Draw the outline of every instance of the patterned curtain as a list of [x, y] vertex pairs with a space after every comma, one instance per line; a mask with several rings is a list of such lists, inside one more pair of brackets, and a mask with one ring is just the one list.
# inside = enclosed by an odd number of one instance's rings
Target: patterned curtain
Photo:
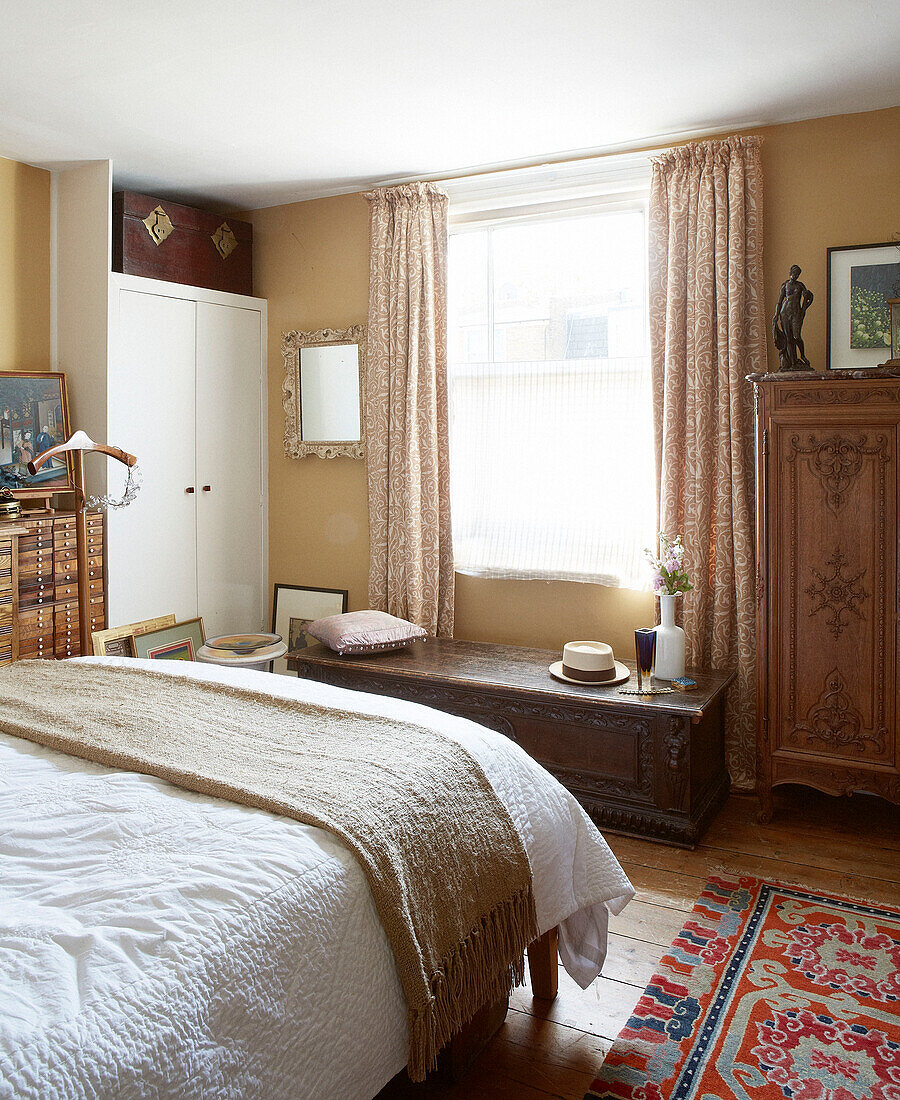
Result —
[[367, 192], [370, 205], [370, 275], [365, 413], [370, 537], [369, 606], [409, 620], [435, 634], [452, 637], [454, 610], [454, 570], [450, 520], [447, 379], [447, 316], [446, 305], [448, 216], [448, 194], [434, 185], [421, 183]]
[[754, 448], [751, 386], [745, 381], [746, 374], [766, 369], [762, 257], [762, 181], [759, 138], [732, 138], [683, 146], [653, 160], [650, 205], [650, 325], [660, 529], [671, 535], [683, 533], [694, 590], [682, 600], [688, 664], [737, 672], [729, 691], [726, 719], [726, 754], [734, 788], [751, 790], [755, 782], [755, 617]]

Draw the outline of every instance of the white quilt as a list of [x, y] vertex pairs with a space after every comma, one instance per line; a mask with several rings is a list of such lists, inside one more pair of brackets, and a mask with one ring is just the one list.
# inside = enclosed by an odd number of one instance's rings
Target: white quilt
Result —
[[[220, 1100], [369, 1100], [406, 1064], [407, 1037], [404, 1001], [387, 940], [378, 920], [365, 877], [348, 851], [329, 833], [271, 814], [188, 792], [155, 778], [108, 769], [0, 733], [0, 1098], [53, 1100]], [[474, 723], [418, 705], [286, 677], [200, 665], [153, 662], [153, 670], [270, 690], [275, 694], [431, 725], [463, 744], [480, 763], [521, 832], [532, 866], [540, 930], [560, 924], [562, 962], [584, 987], [599, 973], [606, 949], [607, 911], [620, 912], [634, 891], [603, 839], [573, 797], [511, 741]]]

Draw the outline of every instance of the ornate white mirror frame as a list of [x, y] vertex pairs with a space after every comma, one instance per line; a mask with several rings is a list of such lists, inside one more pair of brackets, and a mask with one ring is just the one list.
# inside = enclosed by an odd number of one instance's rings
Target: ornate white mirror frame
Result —
[[[343, 456], [362, 459], [365, 453], [365, 435], [363, 397], [365, 381], [366, 347], [364, 325], [355, 325], [343, 330], [323, 329], [309, 332], [291, 331], [282, 335], [282, 353], [284, 361], [284, 378], [282, 388], [282, 402], [285, 414], [284, 449], [287, 458], [300, 458], [312, 455], [322, 458], [331, 458]], [[353, 344], [358, 346], [360, 440], [356, 441], [339, 440], [331, 441], [305, 441], [301, 438], [300, 377], [300, 349], [319, 347]]]

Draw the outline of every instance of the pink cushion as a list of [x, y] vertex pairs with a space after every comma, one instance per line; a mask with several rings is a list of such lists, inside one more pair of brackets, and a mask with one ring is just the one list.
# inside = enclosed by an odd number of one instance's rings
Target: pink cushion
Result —
[[396, 649], [427, 637], [427, 632], [422, 628], [402, 619], [374, 610], [364, 610], [321, 618], [306, 626], [306, 631], [325, 645], [340, 654], [366, 653], [375, 651]]

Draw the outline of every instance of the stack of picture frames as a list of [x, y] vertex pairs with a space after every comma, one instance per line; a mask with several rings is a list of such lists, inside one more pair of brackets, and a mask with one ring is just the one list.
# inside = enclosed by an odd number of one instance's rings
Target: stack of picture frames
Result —
[[156, 618], [92, 633], [93, 652], [95, 656], [115, 656], [136, 658], [193, 661], [205, 640], [202, 619], [198, 618], [176, 623], [174, 613]]

